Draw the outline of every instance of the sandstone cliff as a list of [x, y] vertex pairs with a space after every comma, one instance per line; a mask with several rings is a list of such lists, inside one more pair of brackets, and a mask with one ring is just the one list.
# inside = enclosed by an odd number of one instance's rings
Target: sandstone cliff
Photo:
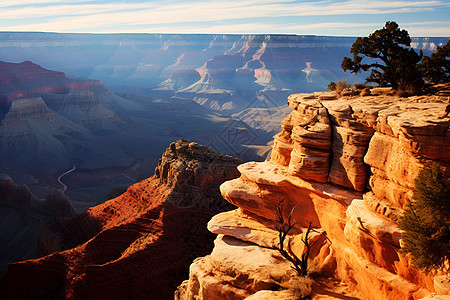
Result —
[[[239, 166], [240, 178], [225, 182], [220, 188], [223, 198], [240, 208], [214, 216], [208, 224], [208, 229], [217, 235], [213, 253], [195, 260], [191, 266], [189, 278], [180, 285], [175, 295], [177, 299], [296, 299], [290, 282], [295, 275], [289, 264], [274, 247], [278, 245], [278, 233], [275, 228], [274, 213], [279, 201], [283, 200], [286, 215], [295, 206], [293, 217], [297, 222], [296, 231], [291, 236], [292, 250], [299, 255], [304, 251], [300, 239], [305, 228], [311, 221], [319, 236], [327, 236], [311, 254], [311, 272], [316, 275], [312, 286], [314, 299], [323, 299], [330, 296], [345, 299], [420, 299], [434, 292], [445, 293], [445, 289], [433, 278], [409, 266], [408, 258], [399, 253], [401, 233], [396, 223], [407, 198], [411, 195], [414, 179], [420, 170], [433, 160], [439, 162], [450, 173], [449, 95], [419, 96], [401, 98], [386, 95], [386, 90], [373, 88], [371, 97], [353, 96], [339, 97], [329, 93], [295, 94], [289, 97], [288, 104], [292, 111], [282, 122], [282, 130], [275, 138], [270, 160], [263, 162], [249, 162]], [[337, 285], [330, 278], [342, 282]]]
[[74, 248], [61, 252], [57, 252], [39, 259], [10, 264], [5, 276], [0, 279], [0, 299], [45, 299], [49, 298], [88, 299], [171, 299], [178, 283], [186, 277], [189, 264], [196, 257], [206, 254], [211, 251], [214, 236], [206, 230], [207, 221], [216, 213], [233, 207], [220, 196], [219, 185], [226, 180], [236, 178], [239, 174], [236, 168], [242, 161], [186, 140], [181, 140], [171, 144], [160, 160], [153, 176], [129, 187], [125, 194], [90, 209], [85, 213], [58, 226], [66, 248]]

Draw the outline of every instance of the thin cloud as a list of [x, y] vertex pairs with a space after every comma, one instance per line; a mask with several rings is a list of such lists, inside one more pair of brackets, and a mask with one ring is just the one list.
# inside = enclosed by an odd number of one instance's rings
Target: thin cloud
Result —
[[[173, 2], [160, 1], [127, 3], [121, 2], [103, 4], [85, 0], [81, 2], [49, 0], [34, 1], [28, 0], [21, 1], [18, 5], [17, 1], [5, 0], [0, 5], [0, 30], [9, 31], [49, 31], [72, 32], [141, 32], [155, 28], [171, 29], [175, 32], [182, 32], [195, 29], [197, 33], [218, 32], [244, 32], [254, 31], [263, 32], [267, 29], [271, 32], [281, 30], [289, 31], [302, 30], [322, 32], [322, 30], [351, 29], [355, 27], [369, 27], [373, 24], [326, 22], [319, 22], [312, 24], [302, 24], [302, 17], [315, 17], [320, 18], [345, 15], [358, 17], [366, 15], [405, 15], [420, 12], [432, 12], [449, 8], [450, 4], [442, 1], [433, 0], [429, 1], [361, 1], [351, 0], [342, 2], [330, 1], [311, 1], [307, 2], [274, 0], [213, 1], [191, 1]], [[298, 24], [287, 23], [286, 18], [299, 17]]]

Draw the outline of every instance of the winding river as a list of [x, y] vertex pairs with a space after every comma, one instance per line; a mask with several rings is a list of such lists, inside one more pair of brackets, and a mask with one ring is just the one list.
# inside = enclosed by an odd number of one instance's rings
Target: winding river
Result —
[[57, 180], [58, 180], [58, 181], [62, 186], [63, 187], [59, 190], [64, 193], [67, 189], [67, 186], [61, 181], [62, 177], [76, 170], [76, 165], [74, 164], [72, 168], [69, 170], [60, 175]]

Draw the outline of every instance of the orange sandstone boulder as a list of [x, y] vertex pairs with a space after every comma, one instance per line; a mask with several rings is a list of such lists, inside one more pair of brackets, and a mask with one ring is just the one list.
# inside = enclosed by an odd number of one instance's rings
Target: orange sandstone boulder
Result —
[[[386, 89], [379, 89], [367, 97], [348, 96], [339, 98], [334, 94], [319, 93], [290, 95], [288, 105], [293, 110], [282, 122], [282, 131], [275, 136], [270, 161], [260, 163], [249, 162], [239, 166], [240, 178], [223, 183], [220, 188], [223, 197], [240, 209], [216, 215], [208, 224], [208, 229], [219, 236], [212, 254], [195, 261], [191, 268], [190, 278], [181, 285], [177, 291], [178, 299], [205, 299], [212, 290], [222, 298], [237, 299], [283, 299], [294, 292], [291, 287], [283, 287], [280, 267], [290, 271], [284, 259], [272, 261], [272, 281], [267, 279], [269, 266], [253, 269], [256, 264], [246, 253], [255, 253], [255, 260], [259, 262], [260, 252], [277, 246], [277, 232], [273, 222], [275, 210], [281, 201], [283, 205], [283, 213], [286, 217], [295, 206], [291, 219], [297, 222], [289, 237], [294, 253], [303, 253], [304, 249], [298, 241], [309, 222], [326, 238], [315, 252], [313, 263], [321, 276], [337, 279], [363, 299], [421, 299], [435, 292], [448, 293], [444, 283], [410, 266], [410, 257], [400, 253], [401, 233], [397, 224], [406, 200], [411, 196], [415, 178], [420, 170], [432, 161], [438, 161], [446, 172], [450, 173], [450, 143], [448, 107], [448, 98], [441, 95], [400, 98], [388, 95]], [[313, 291], [318, 300], [325, 290], [316, 287]], [[238, 257], [231, 259], [231, 254], [221, 255], [226, 247]], [[275, 291], [267, 291], [268, 282], [274, 285]], [[345, 298], [328, 290], [325, 294]], [[255, 280], [252, 286], [247, 285], [249, 279]], [[261, 272], [261, 279], [253, 272]]]

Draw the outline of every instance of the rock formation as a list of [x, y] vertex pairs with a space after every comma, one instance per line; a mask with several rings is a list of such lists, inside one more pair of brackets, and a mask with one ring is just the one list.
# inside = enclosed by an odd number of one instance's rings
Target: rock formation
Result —
[[0, 174], [0, 238], [1, 242], [0, 253], [0, 276], [2, 276], [6, 270], [8, 263], [39, 257], [60, 250], [52, 225], [63, 219], [75, 216], [75, 211], [69, 199], [61, 192], [55, 191], [45, 199], [39, 199], [32, 194], [27, 186], [14, 184], [13, 180], [7, 174]]
[[203, 255], [211, 251], [214, 236], [206, 230], [207, 221], [215, 214], [233, 207], [220, 196], [219, 185], [223, 182], [239, 176], [236, 166], [242, 161], [186, 140], [180, 140], [171, 144], [160, 160], [153, 176], [131, 186], [120, 196], [90, 209], [85, 213], [59, 225], [60, 233], [67, 248], [75, 247], [62, 252], [57, 252], [39, 259], [10, 264], [6, 275], [0, 279], [0, 298], [23, 298], [112, 299], [171, 299], [177, 285], [186, 276], [189, 264], [195, 257]]
[[[280, 244], [273, 215], [280, 204], [286, 216], [292, 211], [292, 219], [296, 220], [295, 232], [290, 233], [290, 243], [294, 252], [299, 256], [305, 251], [301, 238], [310, 222], [315, 228], [314, 238], [327, 235], [310, 254], [311, 273], [313, 277], [312, 288], [314, 299], [334, 295], [338, 298], [353, 299], [419, 299], [434, 293], [446, 293], [445, 278], [425, 274], [409, 265], [409, 257], [400, 254], [401, 232], [396, 224], [407, 197], [411, 196], [415, 178], [419, 171], [432, 161], [439, 162], [448, 176], [450, 172], [449, 100], [447, 96], [416, 96], [405, 98], [384, 95], [374, 88], [370, 97], [350, 96], [340, 97], [329, 93], [295, 94], [289, 97], [288, 104], [292, 111], [282, 122], [282, 131], [275, 136], [270, 160], [263, 162], [249, 162], [239, 166], [240, 177], [222, 184], [220, 190], [225, 199], [239, 208], [214, 216], [208, 224], [208, 230], [218, 235], [212, 253], [194, 261], [190, 268], [189, 278], [180, 285], [175, 295], [176, 299], [295, 299], [292, 292], [309, 289], [306, 283], [294, 285], [288, 283], [297, 276], [276, 248]], [[330, 278], [341, 281], [340, 285], [330, 284]]]

